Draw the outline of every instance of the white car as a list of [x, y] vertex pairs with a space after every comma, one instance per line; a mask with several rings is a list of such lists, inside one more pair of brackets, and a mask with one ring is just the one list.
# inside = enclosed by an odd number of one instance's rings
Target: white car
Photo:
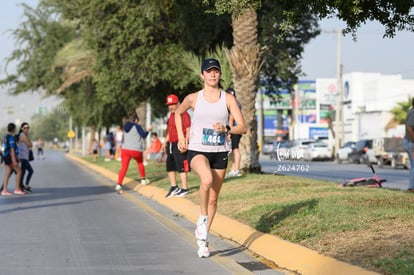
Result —
[[307, 148], [304, 151], [303, 159], [308, 161], [315, 160], [331, 160], [332, 158], [332, 151], [331, 149], [326, 143], [322, 142], [315, 142], [310, 144], [309, 144]]
[[310, 139], [300, 139], [294, 141], [289, 151], [291, 160], [299, 160], [304, 158], [304, 153], [306, 148], [311, 144], [315, 143], [317, 141]]
[[356, 147], [356, 142], [350, 141], [348, 142], [346, 142], [343, 146], [339, 148], [337, 153], [336, 156], [336, 162], [339, 163], [343, 163], [341, 162], [345, 161], [351, 162], [352, 161], [349, 156], [349, 155]]

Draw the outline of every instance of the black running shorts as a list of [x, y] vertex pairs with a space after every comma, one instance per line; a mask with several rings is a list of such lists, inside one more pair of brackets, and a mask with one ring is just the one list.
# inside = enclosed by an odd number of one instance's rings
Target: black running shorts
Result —
[[239, 148], [239, 144], [241, 137], [241, 135], [237, 134], [231, 134], [231, 143], [232, 149], [237, 149]]
[[205, 156], [208, 160], [211, 168], [214, 169], [225, 169], [227, 168], [228, 160], [228, 152], [212, 152], [214, 153], [208, 152], [201, 152], [188, 150], [187, 155], [188, 163], [191, 163], [191, 161], [195, 156], [200, 154]]
[[177, 143], [173, 143], [169, 142], [166, 147], [167, 155], [166, 160], [166, 164], [167, 172], [175, 171], [180, 173], [185, 172], [189, 172], [189, 167], [186, 155], [186, 153], [181, 153], [178, 149]]

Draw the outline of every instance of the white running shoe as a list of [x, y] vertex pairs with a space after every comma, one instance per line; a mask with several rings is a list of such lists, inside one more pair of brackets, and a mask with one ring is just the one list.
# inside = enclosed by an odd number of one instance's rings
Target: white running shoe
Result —
[[210, 256], [210, 253], [208, 245], [208, 241], [203, 241], [199, 240], [198, 239], [197, 244], [199, 248], [197, 252], [199, 258], [206, 258]]
[[234, 176], [234, 171], [232, 170], [227, 174], [226, 178], [229, 178]]
[[207, 219], [203, 219], [205, 220], [200, 223], [198, 223], [196, 228], [195, 231], [195, 236], [197, 240], [207, 240]]
[[141, 184], [144, 185], [148, 185], [150, 182], [151, 181], [147, 178], [143, 179], [141, 179]]
[[118, 184], [117, 184], [115, 188], [115, 189], [118, 194], [122, 194], [123, 193], [122, 186]]
[[240, 171], [238, 170], [232, 170], [227, 174], [226, 178], [234, 177], [238, 177], [242, 175]]
[[233, 170], [233, 177], [238, 177], [242, 175], [240, 171], [239, 170], [235, 170], [234, 172]]

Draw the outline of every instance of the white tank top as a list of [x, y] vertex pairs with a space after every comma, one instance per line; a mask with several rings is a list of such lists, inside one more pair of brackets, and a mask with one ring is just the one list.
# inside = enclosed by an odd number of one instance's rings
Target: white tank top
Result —
[[190, 150], [202, 152], [221, 152], [230, 151], [229, 140], [225, 134], [214, 131], [213, 126], [217, 121], [224, 125], [228, 125], [229, 114], [226, 102], [225, 91], [220, 91], [220, 97], [218, 101], [214, 103], [207, 102], [204, 97], [203, 90], [199, 90], [197, 97], [197, 100], [194, 108], [190, 131], [190, 137], [188, 149]]

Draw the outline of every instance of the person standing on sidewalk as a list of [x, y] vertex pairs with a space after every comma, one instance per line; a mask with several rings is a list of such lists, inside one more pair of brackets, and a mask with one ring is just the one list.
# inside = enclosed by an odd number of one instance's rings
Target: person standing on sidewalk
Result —
[[410, 165], [409, 179], [409, 183], [407, 191], [410, 192], [414, 192], [414, 97], [412, 100], [412, 105], [410, 109], [408, 111], [406, 119], [406, 132], [405, 137], [403, 141], [403, 146], [409, 157]]
[[[19, 150], [19, 156], [22, 173], [20, 181], [20, 188], [26, 192], [32, 192], [31, 186], [29, 186], [31, 178], [33, 174], [33, 169], [30, 163], [29, 158], [29, 152], [33, 146], [32, 142], [29, 136], [29, 130], [30, 128], [28, 122], [23, 122], [21, 125], [18, 136], [19, 144], [18, 142]], [[27, 176], [25, 179], [26, 171], [28, 172]]]
[[[200, 182], [199, 194], [200, 196], [200, 215], [198, 219], [195, 234], [199, 248], [197, 252], [199, 257], [209, 257], [210, 254], [208, 246], [208, 232], [210, 229], [217, 210], [217, 203], [219, 194], [223, 183], [228, 162], [229, 142], [228, 134], [244, 134], [247, 130], [244, 119], [236, 100], [233, 96], [220, 89], [219, 83], [221, 76], [221, 69], [219, 61], [215, 59], [207, 59], [202, 62], [201, 71], [201, 78], [204, 84], [203, 90], [187, 95], [180, 106], [176, 109], [175, 122], [177, 127], [178, 137], [178, 149], [183, 152], [187, 151], [187, 158], [190, 164], [190, 168], [198, 175]], [[193, 115], [189, 143], [183, 133], [182, 126], [182, 114], [190, 108], [193, 110]], [[229, 114], [233, 116], [237, 124], [236, 126], [228, 126]]]
[[121, 151], [123, 139], [123, 131], [121, 125], [117, 125], [117, 128], [115, 134], [115, 159], [119, 161], [121, 161]]
[[122, 194], [123, 192], [122, 188], [123, 180], [127, 172], [131, 158], [133, 158], [137, 163], [138, 168], [141, 178], [141, 184], [146, 185], [150, 183], [149, 179], [147, 179], [145, 173], [145, 169], [143, 161], [144, 141], [148, 135], [152, 128], [153, 127], [149, 127], [148, 131], [144, 131], [141, 125], [138, 125], [139, 119], [135, 112], [128, 113], [128, 120], [125, 124], [123, 130], [124, 131], [123, 138], [123, 142], [121, 152], [121, 168], [118, 174], [118, 180], [115, 188], [118, 194]]
[[[171, 186], [165, 197], [168, 198], [173, 196], [182, 197], [186, 196], [188, 194], [187, 173], [189, 170], [188, 162], [186, 158], [186, 153], [180, 152], [178, 149], [178, 137], [177, 128], [175, 122], [175, 112], [180, 103], [179, 102], [179, 98], [174, 94], [169, 94], [166, 99], [166, 105], [168, 106], [170, 113], [167, 125], [167, 134], [162, 149], [167, 152], [166, 167]], [[181, 128], [182, 133], [188, 142], [191, 123], [190, 115], [186, 112], [182, 112], [182, 121]], [[176, 172], [178, 172], [180, 177], [182, 188], [179, 188], [176, 181]]]
[[[242, 135], [238, 134], [231, 134], [231, 146], [232, 164], [231, 169], [227, 176], [228, 177], [236, 177], [241, 176], [241, 173], [239, 169], [241, 160], [241, 154], [239, 149], [239, 145], [240, 141]], [[237, 99], [236, 96], [235, 90], [232, 88], [227, 88], [226, 92], [231, 94], [235, 97], [237, 102], [240, 109], [241, 111], [241, 105]], [[229, 118], [229, 124], [227, 125], [235, 126], [237, 125], [234, 120], [233, 116], [231, 114]]]
[[98, 142], [96, 138], [94, 138], [92, 142], [92, 152], [91, 152], [93, 156], [93, 160], [96, 161], [97, 161], [97, 159], [99, 151], [99, 146]]
[[4, 196], [12, 195], [12, 193], [8, 191], [8, 183], [11, 176], [14, 171], [16, 174], [16, 185], [15, 189], [13, 193], [17, 195], [23, 195], [26, 193], [20, 189], [20, 181], [22, 172], [19, 164], [18, 153], [18, 148], [17, 143], [14, 136], [16, 129], [16, 125], [13, 123], [9, 123], [7, 127], [8, 132], [4, 137], [4, 149], [3, 151], [6, 168], [6, 172], [3, 181], [1, 194]]
[[144, 151], [144, 163], [145, 167], [147, 164], [147, 160], [153, 160], [156, 162], [161, 162], [162, 150], [161, 152], [162, 146], [162, 144], [156, 132], [152, 132], [151, 135], [151, 139], [150, 144], [148, 149]]

